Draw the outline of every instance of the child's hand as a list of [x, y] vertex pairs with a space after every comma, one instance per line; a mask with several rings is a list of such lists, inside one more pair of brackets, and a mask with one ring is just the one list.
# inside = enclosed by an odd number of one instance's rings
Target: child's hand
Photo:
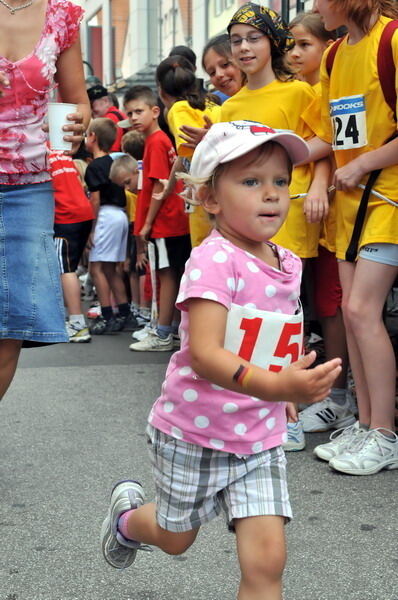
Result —
[[314, 190], [310, 189], [304, 201], [303, 209], [308, 223], [316, 223], [322, 221], [327, 215], [329, 210], [329, 206], [327, 190], [323, 188], [323, 189]]
[[140, 231], [139, 236], [141, 240], [145, 245], [146, 243], [147, 245], [150, 234], [152, 226], [152, 225], [149, 224], [145, 222], [141, 230]]
[[137, 253], [137, 257], [136, 266], [137, 270], [145, 270], [148, 263], [148, 258], [145, 251], [144, 251]]
[[361, 181], [364, 176], [367, 172], [363, 167], [362, 156], [360, 156], [341, 167], [336, 170], [334, 176], [334, 184], [337, 190], [341, 190], [348, 191], [356, 187]]
[[152, 196], [155, 200], [162, 201], [169, 195], [170, 191], [169, 189], [168, 191], [168, 186], [169, 180], [167, 179], [159, 179], [158, 181], [163, 187], [162, 191], [157, 193], [153, 193]]
[[212, 121], [205, 114], [204, 116], [205, 126], [202, 128], [187, 126], [183, 125], [180, 129], [180, 137], [188, 142], [180, 145], [187, 148], [195, 149], [196, 147], [206, 134], [212, 125]]
[[341, 371], [341, 358], [335, 358], [312, 369], [308, 369], [316, 359], [316, 353], [312, 351], [278, 373], [279, 381], [279, 390], [276, 392], [280, 401], [311, 404], [323, 400], [329, 393], [334, 381]]

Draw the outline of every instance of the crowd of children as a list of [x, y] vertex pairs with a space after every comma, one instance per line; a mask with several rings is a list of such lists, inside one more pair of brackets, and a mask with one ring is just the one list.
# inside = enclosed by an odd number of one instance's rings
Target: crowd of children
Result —
[[[162, 391], [150, 414], [147, 432], [156, 484], [156, 504], [146, 504], [142, 486], [134, 480], [116, 484], [101, 535], [105, 559], [116, 568], [128, 566], [148, 543], [176, 555], [192, 545], [200, 527], [224, 509], [229, 527], [236, 532], [241, 575], [238, 599], [281, 599], [281, 580], [285, 559], [284, 522], [291, 518], [281, 446], [290, 451], [305, 447], [305, 432], [334, 430], [330, 440], [313, 451], [335, 471], [365, 476], [398, 467], [398, 440], [394, 424], [396, 368], [394, 350], [383, 321], [383, 306], [398, 272], [396, 93], [394, 60], [398, 52], [398, 38], [393, 26], [386, 42], [385, 32], [398, 16], [398, 6], [389, 0], [315, 0], [313, 13], [298, 14], [288, 28], [274, 10], [249, 2], [240, 7], [227, 25], [227, 33], [207, 42], [201, 62], [210, 79], [211, 91], [205, 90], [185, 52], [173, 53], [158, 65], [156, 75], [159, 98], [146, 86], [133, 86], [123, 96], [126, 119], [117, 124], [104, 118], [94, 118], [88, 130], [86, 147], [94, 156], [84, 175], [96, 221], [88, 238], [90, 270], [102, 311], [90, 328], [95, 335], [127, 328], [133, 329], [132, 351], [169, 351], [182, 346], [171, 358]], [[320, 324], [326, 359], [314, 368], [315, 353], [303, 354], [303, 313]], [[391, 73], [378, 67], [378, 47], [382, 42], [392, 55]], [[110, 153], [118, 127], [132, 128], [122, 139], [122, 156]], [[120, 264], [128, 258], [129, 298]], [[350, 365], [357, 403], [347, 388]], [[159, 126], [160, 116], [168, 123], [168, 135]]]

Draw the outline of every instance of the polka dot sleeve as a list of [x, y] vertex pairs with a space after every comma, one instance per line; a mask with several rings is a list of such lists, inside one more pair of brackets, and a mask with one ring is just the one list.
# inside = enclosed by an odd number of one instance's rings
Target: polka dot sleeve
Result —
[[183, 311], [187, 311], [187, 300], [191, 298], [202, 298], [216, 301], [230, 309], [234, 293], [239, 284], [234, 258], [234, 251], [232, 245], [213, 238], [213, 241], [205, 241], [201, 246], [194, 248], [185, 269], [176, 303], [177, 308]]

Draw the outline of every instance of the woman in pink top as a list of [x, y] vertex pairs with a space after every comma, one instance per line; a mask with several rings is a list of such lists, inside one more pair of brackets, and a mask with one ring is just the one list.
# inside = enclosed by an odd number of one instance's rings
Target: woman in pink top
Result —
[[65, 129], [65, 139], [72, 141], [72, 152], [79, 146], [90, 117], [90, 109], [85, 88], [79, 39], [79, 25], [83, 10], [67, 0], [29, 0], [25, 2], [11, 0], [0, 4], [0, 262], [0, 399], [4, 395], [14, 375], [21, 347], [68, 341], [65, 328], [60, 278], [53, 240], [54, 207], [51, 180], [47, 164], [46, 139], [43, 124], [50, 92], [57, 86], [62, 101], [79, 105], [76, 113], [69, 116], [70, 123]]
[[215, 220], [215, 230], [193, 251], [186, 265], [177, 302], [182, 311], [181, 348], [171, 359], [161, 393], [151, 412], [147, 432], [156, 487], [156, 503], [144, 503], [144, 492], [138, 481], [124, 480], [113, 488], [109, 512], [103, 523], [101, 537], [104, 559], [116, 569], [131, 565], [143, 544], [156, 545], [169, 554], [181, 554], [194, 542], [200, 527], [225, 510], [228, 526], [235, 531], [241, 572], [238, 600], [282, 600], [281, 581], [285, 560], [284, 522], [291, 517], [282, 444], [286, 439], [285, 401], [311, 403], [324, 397], [341, 368], [339, 358], [306, 371], [316, 356], [314, 352], [302, 358], [302, 312], [299, 300], [301, 260], [292, 253], [270, 242], [286, 217], [290, 203], [289, 186], [293, 164], [309, 154], [303, 140], [293, 133], [276, 131], [259, 123], [239, 121], [215, 124], [196, 149], [192, 159], [189, 181], [195, 185], [194, 196]]

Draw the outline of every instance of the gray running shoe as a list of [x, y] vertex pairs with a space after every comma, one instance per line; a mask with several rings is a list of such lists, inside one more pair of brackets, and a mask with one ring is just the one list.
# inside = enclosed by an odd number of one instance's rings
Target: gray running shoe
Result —
[[114, 317], [108, 320], [104, 319], [102, 316], [98, 316], [90, 327], [90, 333], [94, 335], [98, 335], [113, 334], [117, 330]]
[[140, 483], [132, 480], [125, 480], [117, 483], [113, 489], [111, 495], [110, 505], [107, 516], [103, 522], [100, 536], [102, 552], [105, 559], [111, 566], [117, 569], [123, 569], [128, 567], [135, 561], [137, 550], [153, 551], [149, 546], [127, 539], [119, 532], [117, 527], [120, 516], [125, 512], [141, 506], [145, 501], [144, 491]]

